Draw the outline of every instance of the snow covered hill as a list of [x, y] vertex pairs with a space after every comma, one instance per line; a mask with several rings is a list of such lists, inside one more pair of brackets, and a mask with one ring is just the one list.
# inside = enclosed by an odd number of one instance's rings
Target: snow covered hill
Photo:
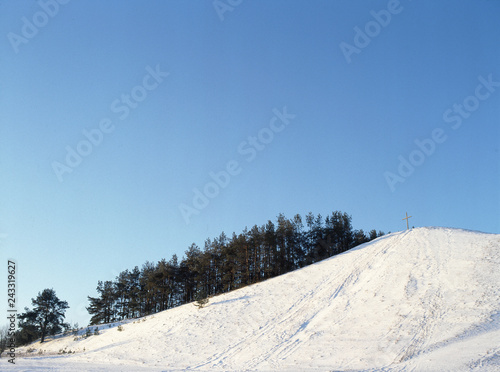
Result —
[[[279, 370], [300, 371], [315, 370], [452, 371], [469, 370], [500, 371], [500, 235], [445, 228], [419, 228], [412, 230], [390, 234], [355, 248], [343, 254], [291, 273], [223, 295], [212, 298], [208, 306], [201, 309], [189, 304], [141, 319], [123, 323], [123, 331], [118, 331], [117, 324], [100, 326], [100, 335], [74, 341], [74, 336], [56, 338], [45, 343], [30, 345], [34, 350], [29, 358], [16, 358], [16, 366], [9, 366], [5, 357], [0, 360], [0, 370], [41, 371], [57, 371], [228, 370]], [[77, 352], [70, 354], [58, 354], [61, 350]], [[27, 352], [26, 347], [17, 352]]]

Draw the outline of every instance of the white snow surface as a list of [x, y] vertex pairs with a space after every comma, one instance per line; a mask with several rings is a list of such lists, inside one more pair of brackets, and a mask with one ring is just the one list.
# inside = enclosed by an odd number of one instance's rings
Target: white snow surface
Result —
[[[139, 319], [99, 326], [100, 335], [74, 341], [74, 336], [59, 337], [18, 349], [14, 366], [4, 356], [0, 361], [0, 371], [167, 371], [190, 370], [245, 371], [500, 371], [500, 235], [456, 229], [426, 227], [390, 234], [308, 267], [210, 299], [209, 305], [201, 309], [189, 304]], [[60, 354], [60, 350], [77, 352], [72, 354]], [[116, 330], [121, 323], [124, 331]], [[26, 354], [29, 347], [35, 350]]]

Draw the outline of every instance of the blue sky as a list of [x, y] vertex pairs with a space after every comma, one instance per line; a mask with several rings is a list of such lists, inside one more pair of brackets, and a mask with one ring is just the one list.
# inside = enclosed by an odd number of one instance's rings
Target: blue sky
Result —
[[[18, 263], [18, 307], [21, 311], [43, 288], [54, 288], [59, 297], [70, 302], [66, 320], [86, 325], [89, 317], [85, 310], [87, 295], [95, 295], [97, 280], [112, 280], [121, 271], [183, 253], [193, 241], [202, 247], [205, 239], [274, 220], [280, 212], [289, 217], [311, 211], [325, 215], [337, 209], [351, 214], [355, 229], [393, 231], [405, 229], [404, 215], [407, 210], [412, 226], [446, 226], [500, 233], [500, 52], [499, 1], [263, 1], [61, 1], [0, 1], [0, 171], [0, 221], [1, 273], [5, 278], [8, 257]], [[219, 186], [210, 176], [219, 174]]]

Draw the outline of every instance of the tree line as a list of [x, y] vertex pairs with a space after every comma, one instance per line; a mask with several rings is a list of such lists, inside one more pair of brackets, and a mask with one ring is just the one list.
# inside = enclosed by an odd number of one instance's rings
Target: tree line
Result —
[[260, 226], [256, 225], [238, 234], [234, 233], [229, 238], [223, 231], [217, 238], [205, 240], [203, 250], [194, 243], [189, 247], [181, 260], [174, 254], [170, 260], [163, 259], [155, 263], [147, 261], [140, 270], [137, 265], [131, 270], [122, 271], [114, 280], [98, 281], [97, 289], [98, 297], [87, 296], [90, 303], [87, 309], [91, 317], [90, 325], [105, 323], [148, 315], [197, 300], [224, 293], [292, 271], [346, 251], [358, 245], [384, 235], [372, 229], [367, 235], [363, 230], [354, 230], [351, 225], [352, 217], [345, 213], [336, 211], [324, 218], [320, 215], [307, 214], [304, 221], [298, 213], [291, 219], [286, 218], [283, 214], [279, 214], [275, 223], [270, 220], [265, 224]]

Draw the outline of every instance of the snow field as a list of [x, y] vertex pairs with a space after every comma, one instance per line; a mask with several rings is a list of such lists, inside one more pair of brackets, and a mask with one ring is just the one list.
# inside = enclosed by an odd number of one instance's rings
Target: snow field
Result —
[[[471, 370], [500, 371], [500, 293], [499, 288], [500, 236], [456, 229], [438, 228], [420, 228], [385, 236], [344, 253], [294, 272], [226, 294], [213, 297], [206, 308], [199, 309], [189, 304], [133, 321], [122, 322], [124, 330], [118, 333], [116, 323], [110, 328], [106, 325], [99, 326], [101, 334], [76, 341], [73, 336], [55, 338], [45, 343], [32, 345], [34, 357], [16, 359], [16, 366], [9, 366], [5, 357], [0, 360], [0, 370], [37, 371], [138, 371], [215, 370], [236, 371], [291, 370], [385, 370], [438, 370], [442, 371]], [[77, 351], [73, 354], [57, 355], [60, 349]], [[37, 353], [39, 349], [45, 350], [40, 357]], [[26, 352], [27, 346], [17, 352]]]

